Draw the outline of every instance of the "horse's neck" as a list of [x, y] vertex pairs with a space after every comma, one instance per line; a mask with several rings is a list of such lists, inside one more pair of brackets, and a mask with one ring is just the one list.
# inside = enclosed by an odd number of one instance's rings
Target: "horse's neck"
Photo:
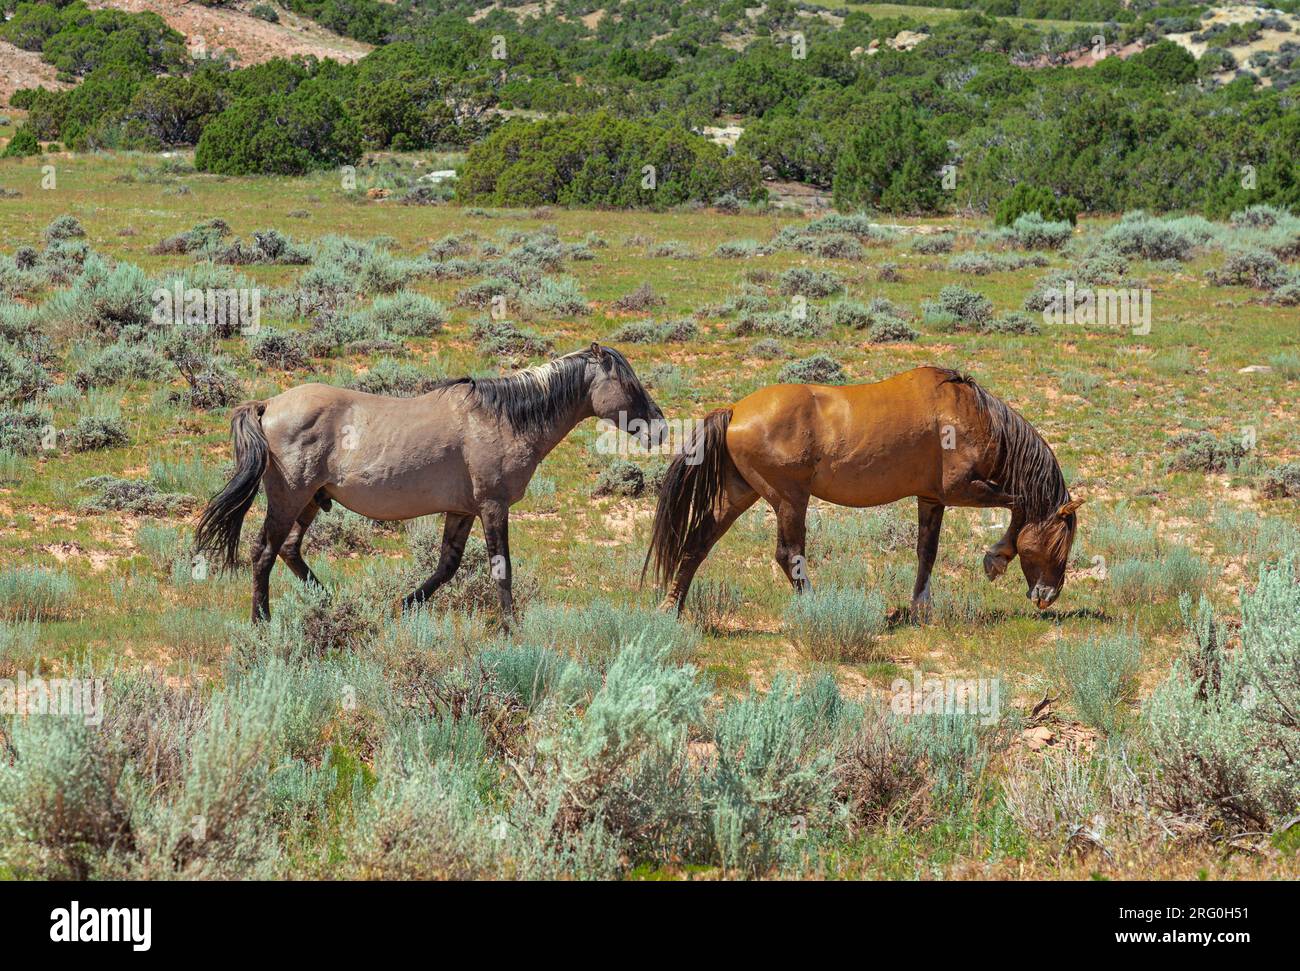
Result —
[[536, 451], [536, 461], [539, 462], [562, 441], [566, 438], [579, 423], [594, 414], [585, 396], [578, 400], [569, 412], [555, 417], [548, 425], [528, 432], [526, 436]]

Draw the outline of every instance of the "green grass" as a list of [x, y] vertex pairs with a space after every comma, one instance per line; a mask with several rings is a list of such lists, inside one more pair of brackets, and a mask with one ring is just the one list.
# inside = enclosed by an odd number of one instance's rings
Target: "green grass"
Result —
[[[786, 618], [793, 595], [775, 564], [772, 513], [761, 503], [741, 517], [701, 569], [681, 647], [719, 695], [740, 695], [784, 672], [832, 671], [847, 694], [881, 689], [918, 666], [945, 676], [997, 673], [1016, 686], [1021, 710], [1059, 682], [1055, 646], [1134, 631], [1143, 642], [1136, 679], [1143, 692], [1165, 674], [1181, 643], [1178, 594], [1200, 590], [1229, 615], [1257, 560], [1295, 550], [1300, 517], [1294, 500], [1257, 501], [1250, 476], [1160, 472], [1169, 436], [1200, 429], [1224, 438], [1255, 428], [1255, 455], [1267, 468], [1300, 458], [1295, 370], [1300, 344], [1286, 312], [1204, 278], [1220, 257], [1202, 254], [1178, 270], [1136, 261], [1132, 272], [1153, 287], [1153, 329], [1147, 336], [1047, 327], [1037, 337], [934, 330], [919, 319], [922, 302], [959, 283], [985, 296], [998, 316], [1017, 309], [1045, 269], [1028, 268], [968, 278], [912, 248], [910, 235], [867, 250], [865, 260], [826, 259], [784, 250], [737, 260], [713, 256], [719, 244], [738, 239], [769, 240], [798, 213], [499, 211], [477, 216], [454, 206], [406, 207], [355, 199], [328, 173], [293, 179], [227, 179], [182, 172], [164, 177], [193, 191], [163, 196], [155, 183], [116, 179], [159, 163], [149, 155], [58, 155], [58, 190], [41, 191], [39, 169], [18, 159], [0, 162], [0, 183], [23, 192], [0, 207], [3, 249], [40, 244], [41, 231], [60, 213], [77, 212], [93, 249], [156, 275], [190, 266], [189, 257], [151, 254], [155, 242], [219, 215], [239, 237], [274, 226], [306, 245], [325, 234], [393, 238], [393, 257], [415, 260], [438, 238], [473, 231], [482, 245], [502, 231], [532, 232], [552, 224], [564, 243], [579, 243], [595, 230], [609, 245], [551, 275], [572, 277], [589, 302], [587, 313], [538, 312], [516, 322], [552, 339], [558, 353], [604, 339], [632, 321], [695, 319], [699, 336], [686, 342], [622, 345], [639, 374], [658, 372], [653, 394], [669, 417], [700, 417], [773, 380], [787, 359], [749, 357], [754, 338], [732, 335], [730, 317], [710, 313], [750, 280], [776, 294], [779, 275], [796, 267], [838, 275], [849, 299], [865, 304], [882, 296], [909, 313], [921, 336], [912, 344], [869, 345], [861, 333], [836, 325], [826, 337], [780, 339], [791, 360], [826, 352], [843, 366], [850, 382], [874, 381], [927, 362], [959, 368], [1014, 404], [1050, 441], [1084, 504], [1073, 571], [1056, 606], [1041, 615], [1028, 603], [1018, 563], [993, 585], [984, 579], [980, 558], [1005, 520], [958, 508], [947, 512], [933, 584], [934, 620], [929, 627], [884, 622], [907, 606], [915, 571], [915, 502], [864, 512], [813, 503], [807, 549], [814, 589], [835, 587], [844, 603], [880, 616], [867, 654], [835, 650], [804, 652]], [[88, 655], [218, 679], [226, 657], [225, 624], [248, 615], [248, 573], [193, 580], [185, 555], [194, 516], [83, 515], [84, 479], [101, 474], [154, 481], [164, 489], [206, 497], [230, 461], [228, 410], [198, 411], [164, 403], [181, 382], [172, 376], [98, 390], [93, 397], [61, 391], [46, 402], [56, 428], [67, 429], [89, 411], [120, 414], [129, 434], [127, 444], [88, 454], [66, 450], [0, 459], [0, 609], [19, 619], [41, 609], [37, 639], [20, 651], [56, 668]], [[516, 575], [537, 584], [536, 639], [570, 653], [608, 655], [626, 618], [653, 606], [654, 596], [638, 584], [655, 497], [590, 497], [610, 458], [595, 451], [596, 428], [586, 423], [549, 454], [510, 523]], [[455, 305], [455, 295], [473, 280], [420, 281], [408, 288], [450, 309], [440, 333], [402, 338], [402, 350], [317, 359], [314, 368], [285, 372], [256, 363], [239, 336], [222, 343], [250, 398], [265, 398], [299, 383], [369, 370], [386, 355], [425, 374], [483, 373], [500, 365], [481, 354], [469, 333], [480, 312]], [[981, 820], [965, 829], [872, 835], [841, 855], [844, 873], [911, 876], [938, 873], [994, 844], [1011, 860], [1020, 853], [997, 822]], [[316, 551], [307, 556], [328, 585], [395, 599], [411, 560], [405, 532], [372, 530], [366, 552]], [[302, 268], [252, 265], [239, 272], [265, 287], [291, 285]], [[643, 313], [618, 310], [613, 303], [645, 282], [666, 302]], [[979, 249], [980, 220], [947, 218], [959, 253]], [[56, 384], [85, 355], [57, 339]], [[674, 240], [697, 255], [690, 259], [647, 256], [653, 245]], [[274, 600], [297, 581], [279, 564], [271, 577]], [[264, 311], [264, 325], [292, 332], [306, 325]], [[879, 282], [877, 267], [897, 262], [900, 281]], [[1083, 219], [1078, 234], [1100, 231], [1106, 221]], [[1242, 366], [1272, 362], [1270, 372], [1240, 374]], [[1068, 255], [1051, 253], [1051, 268], [1068, 267]], [[260, 499], [245, 529], [260, 525]], [[828, 307], [840, 296], [809, 301]]]
[[[863, 11], [878, 19], [907, 17], [929, 24], [937, 24], [957, 18], [968, 11], [952, 8], [879, 3], [857, 3], [850, 0], [823, 0], [820, 5], [835, 10], [843, 9]], [[997, 16], [996, 19], [1018, 26], [1035, 26], [1045, 29], [1052, 28], [1067, 30], [1091, 22]]]

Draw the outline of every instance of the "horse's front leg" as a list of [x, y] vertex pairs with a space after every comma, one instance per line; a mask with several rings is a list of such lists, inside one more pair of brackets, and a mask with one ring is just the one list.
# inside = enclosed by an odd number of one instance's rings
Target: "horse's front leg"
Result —
[[497, 583], [503, 621], [507, 627], [511, 625], [514, 615], [511, 582], [512, 571], [510, 559], [508, 533], [508, 504], [498, 500], [487, 500], [481, 504], [480, 515], [483, 524], [491, 574]]
[[776, 559], [796, 593], [803, 593], [812, 589], [805, 552], [806, 530], [806, 513], [809, 497], [805, 492], [782, 496], [775, 505], [778, 530], [778, 539], [776, 551]]
[[984, 570], [989, 581], [994, 581], [1005, 573], [1010, 563], [1017, 554], [1015, 541], [1020, 529], [1013, 516], [1012, 522], [1001, 538], [986, 552], [983, 562]]
[[930, 620], [932, 600], [930, 590], [930, 580], [936, 557], [945, 508], [943, 504], [924, 499], [918, 499], [918, 530], [917, 549], [918, 565], [911, 606], [911, 615], [913, 620], [919, 623]]
[[1006, 493], [996, 483], [974, 478], [959, 492], [945, 498], [949, 505], [960, 505], [984, 508], [1007, 508], [1012, 512], [1011, 520], [1005, 533], [985, 554], [983, 564], [987, 578], [992, 582], [1003, 574], [1017, 554], [1016, 540], [1024, 523], [1023, 503], [1020, 497]]
[[987, 490], [984, 494], [988, 506], [1010, 509], [1012, 516], [1004, 535], [985, 553], [983, 564], [987, 579], [993, 581], [1005, 573], [1010, 563], [1017, 554], [1016, 541], [1025, 521], [1023, 506], [1021, 498], [1003, 493], [996, 485], [977, 480], [974, 484]]

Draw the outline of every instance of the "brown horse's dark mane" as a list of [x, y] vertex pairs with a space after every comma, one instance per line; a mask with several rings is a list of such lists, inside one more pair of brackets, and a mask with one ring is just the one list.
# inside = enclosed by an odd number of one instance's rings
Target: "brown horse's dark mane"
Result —
[[938, 369], [946, 375], [943, 382], [967, 386], [972, 392], [996, 442], [997, 452], [994, 469], [990, 476], [1005, 492], [1023, 498], [1026, 522], [1040, 522], [1054, 515], [1061, 506], [1070, 501], [1068, 486], [1055, 455], [1046, 441], [1027, 420], [1003, 400], [987, 391], [967, 375], [948, 369]]

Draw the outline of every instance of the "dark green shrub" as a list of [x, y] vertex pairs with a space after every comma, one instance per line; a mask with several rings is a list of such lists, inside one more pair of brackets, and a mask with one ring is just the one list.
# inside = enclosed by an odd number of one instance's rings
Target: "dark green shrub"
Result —
[[262, 174], [300, 175], [310, 171], [355, 163], [363, 152], [361, 131], [339, 102], [322, 87], [305, 83], [288, 95], [265, 95], [238, 99], [204, 128], [195, 153], [195, 167], [200, 170], [233, 175]]
[[915, 213], [937, 211], [944, 201], [940, 170], [949, 160], [947, 141], [934, 122], [909, 104], [900, 101], [866, 114], [839, 154], [833, 184], [835, 205], [841, 212], [873, 208], [888, 212]]
[[0, 157], [23, 157], [36, 155], [41, 153], [41, 147], [36, 135], [28, 125], [24, 125], [18, 128], [7, 144], [3, 153]]
[[463, 201], [492, 205], [537, 205], [549, 203], [664, 208], [693, 200], [707, 202], [728, 191], [750, 200], [763, 192], [757, 164], [750, 158], [726, 155], [720, 147], [678, 126], [661, 127], [650, 122], [620, 118], [601, 112], [590, 115], [550, 119], [536, 122], [513, 120], [470, 149], [456, 193]]
[[1043, 220], [1054, 222], [1068, 222], [1071, 226], [1076, 225], [1080, 206], [1079, 202], [1071, 196], [1058, 197], [1049, 189], [1024, 182], [1020, 182], [999, 202], [995, 211], [995, 224], [999, 226], [1012, 226], [1021, 216], [1037, 212]]
[[1124, 65], [1131, 71], [1139, 68], [1149, 70], [1159, 81], [1175, 84], [1182, 84], [1194, 81], [1197, 76], [1197, 62], [1195, 57], [1183, 47], [1166, 39], [1161, 39], [1156, 43], [1135, 54]]

